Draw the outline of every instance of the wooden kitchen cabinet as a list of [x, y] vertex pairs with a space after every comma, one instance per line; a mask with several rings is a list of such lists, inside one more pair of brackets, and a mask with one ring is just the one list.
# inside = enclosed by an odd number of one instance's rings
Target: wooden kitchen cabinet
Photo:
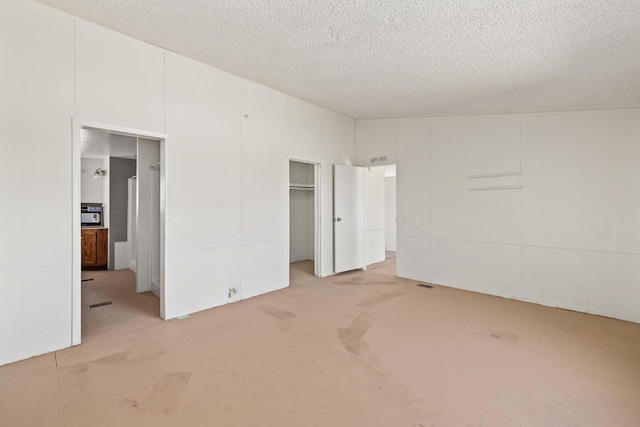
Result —
[[101, 269], [107, 269], [108, 259], [108, 230], [105, 228], [87, 228], [81, 230], [82, 242], [82, 268]]

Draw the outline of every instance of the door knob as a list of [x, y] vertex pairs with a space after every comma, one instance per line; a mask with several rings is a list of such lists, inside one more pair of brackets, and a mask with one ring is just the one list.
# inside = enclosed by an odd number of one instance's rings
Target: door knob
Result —
[[342, 220], [341, 219], [340, 217], [336, 217], [338, 218], [334, 218], [336, 219], [334, 220], [338, 222]]

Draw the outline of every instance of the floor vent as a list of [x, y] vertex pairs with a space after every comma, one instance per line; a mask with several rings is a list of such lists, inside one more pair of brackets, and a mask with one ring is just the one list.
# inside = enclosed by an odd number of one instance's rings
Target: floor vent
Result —
[[417, 284], [417, 286], [422, 287], [428, 288], [431, 289], [434, 287], [432, 285], [424, 284]]
[[88, 308], [94, 308], [109, 305], [113, 304], [112, 303], [111, 301], [105, 301], [107, 302], [98, 303], [89, 305]]
[[93, 281], [95, 279], [91, 278], [86, 278], [88, 279], [82, 279], [81, 282]]

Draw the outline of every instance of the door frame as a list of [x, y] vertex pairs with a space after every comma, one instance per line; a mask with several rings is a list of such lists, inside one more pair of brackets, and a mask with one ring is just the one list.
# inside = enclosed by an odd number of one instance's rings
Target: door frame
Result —
[[[301, 163], [313, 165], [314, 167], [314, 275], [317, 277], [322, 277], [322, 246], [321, 242], [322, 236], [322, 215], [321, 192], [321, 180], [322, 176], [321, 171], [321, 163], [309, 160], [305, 160], [297, 158], [289, 158], [289, 162], [293, 161]], [[291, 236], [289, 236], [288, 244], [290, 249]], [[289, 213], [290, 211], [291, 199], [289, 195]], [[291, 222], [290, 215], [289, 217], [289, 227]], [[289, 180], [290, 182], [290, 174], [288, 174]]]
[[156, 139], [160, 141], [161, 174], [160, 219], [162, 235], [160, 255], [161, 259], [160, 296], [160, 317], [166, 320], [167, 294], [167, 283], [165, 278], [169, 277], [168, 268], [166, 246], [169, 239], [168, 226], [168, 202], [167, 186], [168, 172], [168, 157], [167, 144], [170, 136], [163, 133], [99, 122], [80, 119], [73, 117], [72, 122], [72, 256], [72, 300], [71, 337], [73, 346], [81, 344], [81, 226], [80, 215], [81, 193], [81, 129], [93, 129], [118, 134]]

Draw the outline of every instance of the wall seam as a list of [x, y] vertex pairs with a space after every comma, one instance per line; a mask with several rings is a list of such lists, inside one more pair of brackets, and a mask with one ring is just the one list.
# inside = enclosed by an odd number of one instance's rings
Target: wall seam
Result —
[[0, 273], [17, 272], [21, 271], [36, 270], [42, 269], [59, 267], [66, 266], [71, 266], [73, 262], [67, 262], [69, 263], [56, 264], [42, 265], [30, 267], [7, 268], [2, 269], [1, 267], [0, 269]]
[[166, 61], [167, 55], [163, 52], [163, 125], [164, 133], [167, 134], [167, 113], [166, 115], [167, 107], [167, 98], [166, 94], [167, 90], [167, 82]]
[[237, 119], [239, 123], [239, 151], [240, 157], [239, 162], [240, 184], [240, 242], [240, 260], [239, 283], [237, 287], [239, 288], [238, 297], [239, 301], [243, 299], [244, 284], [245, 254], [245, 244], [244, 240], [245, 226], [244, 228], [245, 214], [243, 205], [244, 195], [244, 179], [243, 170], [244, 160], [243, 151], [244, 143], [243, 145], [244, 122], [244, 115], [243, 108], [244, 104], [243, 100], [244, 80], [241, 78], [239, 82], [239, 106], [238, 117]]
[[[524, 226], [523, 221], [524, 214], [523, 203], [524, 195], [524, 190], [519, 191], [520, 201], [520, 264], [520, 281], [524, 283], [524, 248], [523, 231]], [[519, 135], [520, 155], [519, 159], [520, 165], [520, 171], [521, 173], [519, 177], [521, 188], [523, 188], [523, 180], [522, 176], [523, 172], [523, 153], [522, 130], [522, 115], [519, 115]]]
[[[73, 106], [72, 129], [72, 145], [71, 154], [72, 176], [71, 180], [72, 184], [71, 192], [72, 196], [72, 213], [76, 208], [73, 203], [77, 191], [78, 201], [81, 201], [81, 171], [80, 173], [78, 185], [80, 185], [80, 190], [76, 191], [75, 172], [78, 168], [76, 163], [75, 148], [76, 131], [74, 121], [77, 116], [77, 65], [76, 61], [77, 51], [77, 22], [74, 18], [73, 23]], [[72, 346], [74, 342], [75, 313], [74, 306], [74, 296], [76, 292], [76, 282], [74, 268], [80, 269], [81, 267], [75, 265], [74, 255], [75, 247], [73, 240], [75, 239], [74, 223], [72, 219], [71, 240], [71, 254], [72, 260], [70, 264], [71, 268], [71, 280], [70, 305], [71, 309], [69, 314], [70, 316], [71, 341], [70, 345]], [[63, 422], [65, 421], [63, 412]], [[81, 331], [79, 335], [81, 339]], [[56, 360], [56, 368], [57, 366], [57, 358]]]
[[77, 24], [76, 20], [73, 20], [73, 79], [73, 96], [74, 102], [73, 113], [75, 118], [77, 115], [77, 89], [76, 91], [77, 83], [77, 66], [76, 62], [77, 40]]
[[401, 237], [419, 238], [431, 240], [436, 240], [451, 241], [473, 243], [488, 244], [510, 246], [520, 246], [530, 248], [537, 248], [572, 251], [588, 252], [612, 254], [619, 255], [623, 255], [640, 256], [640, 252], [633, 252], [615, 251], [594, 249], [576, 248], [544, 245], [526, 244], [503, 242], [496, 242], [477, 240], [462, 239], [442, 237], [402, 234]]
[[[428, 138], [428, 145], [429, 179], [429, 183], [428, 190], [429, 188], [428, 229], [428, 234], [431, 235], [432, 233], [432, 212], [433, 202], [432, 198], [433, 190], [433, 167], [432, 144], [432, 119], [428, 119], [428, 125], [429, 129]], [[428, 253], [429, 261], [429, 282], [431, 282], [433, 278], [433, 239], [429, 238], [429, 255]]]

